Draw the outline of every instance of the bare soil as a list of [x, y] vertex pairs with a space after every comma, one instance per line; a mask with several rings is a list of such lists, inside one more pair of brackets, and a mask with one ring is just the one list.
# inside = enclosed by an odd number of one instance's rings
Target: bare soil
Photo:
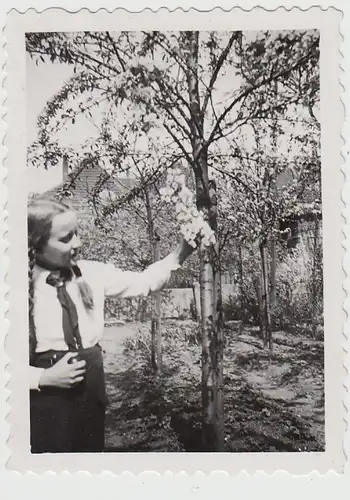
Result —
[[[274, 451], [324, 451], [324, 417], [323, 342], [296, 333], [278, 332], [273, 333], [274, 345], [272, 353], [264, 349], [256, 327], [243, 326], [238, 322], [228, 322], [225, 328], [224, 390], [225, 400], [225, 451], [239, 452]], [[149, 325], [134, 323], [107, 327], [101, 343], [104, 351], [107, 388], [110, 400], [107, 414], [106, 433], [106, 451], [204, 451], [201, 437], [200, 346], [195, 334], [196, 324], [190, 321], [169, 320], [164, 322], [163, 371], [161, 376], [154, 376], [149, 367]]]

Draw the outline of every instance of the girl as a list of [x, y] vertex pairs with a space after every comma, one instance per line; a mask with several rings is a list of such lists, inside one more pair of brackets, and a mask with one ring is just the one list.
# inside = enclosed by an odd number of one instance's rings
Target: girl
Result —
[[193, 250], [183, 239], [176, 250], [165, 258], [153, 264], [143, 272], [123, 272], [110, 265], [98, 262], [78, 260], [80, 243], [77, 231], [77, 220], [75, 212], [67, 205], [61, 202], [41, 199], [30, 202], [28, 209], [29, 306], [30, 386], [31, 453], [54, 452], [97, 452], [104, 450], [105, 407], [107, 402], [101, 351], [99, 344], [104, 328], [104, 299], [111, 296], [123, 298], [127, 297], [144, 296], [163, 287], [169, 279], [172, 270], [176, 270]]

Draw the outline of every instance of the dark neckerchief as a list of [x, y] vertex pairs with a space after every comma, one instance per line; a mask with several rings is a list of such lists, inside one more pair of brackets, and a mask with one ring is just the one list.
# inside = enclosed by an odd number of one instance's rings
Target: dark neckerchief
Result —
[[46, 280], [47, 283], [52, 286], [57, 287], [61, 286], [72, 279], [73, 275], [73, 272], [69, 269], [62, 268], [57, 270], [51, 271]]
[[82, 341], [79, 329], [78, 318], [76, 307], [66, 288], [67, 281], [71, 280], [73, 276], [72, 270], [68, 269], [60, 269], [58, 270], [51, 271], [46, 280], [47, 284], [56, 288], [57, 292], [57, 297], [62, 307], [62, 323], [65, 341], [69, 349], [73, 351], [83, 348]]

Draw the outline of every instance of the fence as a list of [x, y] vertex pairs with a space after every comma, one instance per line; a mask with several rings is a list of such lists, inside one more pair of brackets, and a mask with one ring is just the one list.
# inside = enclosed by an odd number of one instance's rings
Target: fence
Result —
[[[194, 316], [194, 311], [200, 313], [199, 284], [197, 284], [192, 288], [165, 289], [161, 291], [162, 302], [161, 311], [162, 318], [188, 319]], [[151, 317], [151, 297], [142, 297], [130, 299], [106, 299], [105, 316], [107, 322], [120, 321], [145, 321]], [[223, 300], [238, 293], [236, 285], [230, 284], [231, 285], [224, 284], [222, 286]]]

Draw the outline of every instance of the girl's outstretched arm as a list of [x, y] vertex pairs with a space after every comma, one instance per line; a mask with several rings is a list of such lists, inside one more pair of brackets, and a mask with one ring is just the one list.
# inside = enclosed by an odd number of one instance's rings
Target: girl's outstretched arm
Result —
[[142, 272], [135, 272], [123, 271], [108, 264], [102, 264], [103, 270], [101, 269], [103, 275], [105, 296], [112, 297], [128, 298], [140, 296], [146, 296], [150, 293], [162, 289], [170, 279], [171, 272], [177, 270], [194, 250], [194, 248], [188, 244], [184, 237], [175, 250], [166, 257], [152, 264]]

